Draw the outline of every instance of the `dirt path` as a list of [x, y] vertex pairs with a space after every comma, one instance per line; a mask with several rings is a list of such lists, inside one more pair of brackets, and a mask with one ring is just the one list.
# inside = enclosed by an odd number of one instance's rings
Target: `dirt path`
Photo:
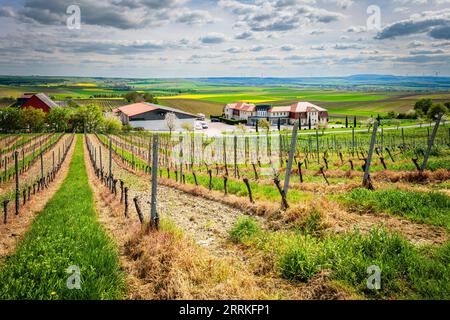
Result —
[[[8, 224], [0, 224], [0, 259], [1, 259], [10, 254], [15, 250], [17, 244], [26, 232], [39, 212], [41, 212], [47, 203], [59, 189], [66, 177], [69, 169], [77, 138], [75, 136], [74, 141], [60, 170], [57, 174], [54, 181], [50, 183], [48, 189], [37, 194], [25, 206], [21, 207], [20, 214], [16, 217], [13, 212], [13, 205], [10, 204]], [[66, 137], [65, 137], [60, 141], [64, 141]]]
[[[177, 228], [181, 229], [186, 236], [186, 243], [193, 239], [195, 243], [191, 249], [194, 256], [198, 250], [195, 246], [199, 246], [207, 259], [213, 259], [211, 263], [219, 268], [220, 264], [225, 264], [230, 270], [233, 277], [218, 285], [224, 287], [243, 280], [245, 285], [249, 285], [248, 292], [236, 292], [230, 296], [222, 296], [224, 289], [219, 289], [217, 285], [211, 288], [210, 296], [201, 297], [208, 299], [214, 298], [243, 299], [255, 298], [292, 299], [301, 299], [306, 291], [307, 284], [293, 283], [278, 277], [274, 272], [264, 272], [259, 274], [251, 263], [247, 252], [229, 241], [228, 232], [238, 218], [247, 214], [243, 211], [232, 208], [223, 204], [191, 195], [175, 189], [164, 186], [158, 186], [158, 209], [162, 220], [174, 222]], [[94, 174], [92, 167], [88, 162], [90, 184], [94, 191], [100, 220], [114, 237], [119, 246], [122, 264], [127, 273], [130, 290], [130, 298], [148, 298], [148, 289], [151, 285], [142, 280], [137, 272], [138, 268], [127, 252], [126, 245], [141, 228], [132, 201], [130, 201], [130, 218], [124, 219], [123, 208], [116, 197], [110, 194], [107, 188], [100, 184]], [[147, 201], [150, 184], [146, 177], [138, 177], [121, 167], [115, 159], [113, 165], [115, 178], [123, 179], [130, 188], [130, 200], [135, 196], [139, 198], [144, 214], [148, 215], [150, 210]], [[92, 136], [92, 142], [98, 147], [99, 143]], [[197, 299], [199, 295], [195, 294], [192, 298]], [[106, 163], [107, 155], [102, 161]]]

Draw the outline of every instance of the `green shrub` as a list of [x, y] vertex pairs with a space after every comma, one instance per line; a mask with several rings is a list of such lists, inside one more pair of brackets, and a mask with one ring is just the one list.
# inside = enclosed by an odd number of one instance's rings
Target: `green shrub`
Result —
[[231, 228], [230, 234], [232, 241], [236, 242], [237, 243], [243, 243], [248, 239], [253, 236], [254, 236], [261, 232], [260, 228], [255, 220], [251, 218], [247, 217], [243, 217], [239, 219], [238, 220], [232, 229]]

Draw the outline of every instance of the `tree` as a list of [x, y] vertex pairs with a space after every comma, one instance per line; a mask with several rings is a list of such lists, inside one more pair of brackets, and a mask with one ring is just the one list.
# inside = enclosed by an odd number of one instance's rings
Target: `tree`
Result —
[[281, 118], [278, 118], [277, 127], [279, 132], [280, 130], [281, 132]]
[[357, 120], [355, 115], [354, 117], [353, 124], [353, 128], [356, 128], [357, 124]]
[[103, 114], [101, 108], [97, 105], [86, 105], [88, 106], [83, 106], [77, 109], [73, 116], [73, 128], [82, 133], [85, 129], [87, 132], [93, 132], [101, 128], [102, 123], [104, 119]]
[[65, 132], [69, 127], [69, 125], [71, 118], [72, 111], [69, 109], [61, 107], [55, 107], [50, 110], [50, 111], [47, 117], [47, 123], [49, 126], [49, 128], [54, 130], [57, 132]]
[[102, 123], [102, 129], [104, 133], [110, 134], [114, 134], [118, 133], [123, 130], [122, 122], [115, 116], [111, 114], [107, 114], [104, 119]]
[[256, 120], [256, 131], [258, 134], [259, 130], [259, 120]]
[[144, 97], [142, 95], [135, 91], [131, 92], [129, 92], [124, 95], [123, 97], [129, 102], [136, 103], [136, 102], [140, 102], [144, 101]]
[[269, 134], [270, 128], [271, 126], [269, 121], [265, 119], [263, 119], [259, 122], [259, 126], [262, 128], [266, 130], [267, 135]]
[[41, 132], [43, 131], [45, 127], [45, 123], [46, 115], [42, 109], [39, 109], [30, 107], [25, 109], [20, 110], [22, 126], [32, 132]]
[[414, 110], [418, 111], [425, 115], [428, 114], [428, 110], [430, 109], [433, 104], [432, 100], [430, 99], [420, 99], [415, 103]]
[[345, 121], [345, 127], [348, 128], [348, 116], [346, 116]]
[[310, 131], [312, 127], [311, 122], [311, 118], [309, 118], [308, 121], [308, 128]]
[[4, 132], [13, 132], [18, 130], [21, 129], [21, 114], [20, 109], [18, 109], [13, 107], [9, 107], [7, 108], [0, 108], [0, 130]]
[[244, 135], [247, 131], [247, 129], [246, 125], [245, 125], [241, 123], [237, 125], [237, 129], [243, 133]]
[[439, 103], [437, 104], [433, 104], [428, 111], [427, 115], [429, 119], [431, 119], [436, 120], [439, 113], [443, 113], [444, 114], [448, 113], [449, 110], [447, 108], [444, 104]]
[[393, 111], [389, 111], [387, 115], [389, 119], [393, 119], [397, 118], [397, 114]]
[[317, 128], [318, 130], [322, 130], [322, 134], [323, 136], [324, 132], [328, 127], [328, 123], [324, 122], [325, 123], [319, 123], [317, 124]]
[[194, 129], [192, 124], [188, 122], [184, 122], [181, 127], [186, 131], [190, 132], [194, 130], [192, 129]]
[[370, 118], [368, 119], [363, 122], [366, 127], [367, 125], [368, 131], [369, 133], [370, 131], [370, 130], [374, 124], [375, 120], [372, 118]]
[[170, 112], [165, 114], [165, 122], [167, 127], [168, 127], [170, 135], [171, 137], [172, 131], [176, 128], [177, 120], [178, 120], [175, 114], [176, 113]]
[[147, 92], [145, 93], [144, 93], [143, 97], [144, 101], [151, 103], [157, 104], [158, 103], [158, 99], [152, 94]]

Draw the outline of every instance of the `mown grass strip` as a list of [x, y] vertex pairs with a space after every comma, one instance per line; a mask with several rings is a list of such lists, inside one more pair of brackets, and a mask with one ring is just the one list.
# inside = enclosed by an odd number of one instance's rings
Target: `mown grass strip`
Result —
[[345, 203], [353, 210], [364, 213], [373, 212], [384, 212], [403, 217], [417, 222], [440, 226], [450, 229], [450, 197], [444, 194], [436, 192], [414, 192], [397, 189], [388, 189], [372, 191], [358, 188], [339, 197]]
[[[116, 299], [122, 297], [124, 288], [123, 276], [120, 271], [117, 250], [113, 243], [96, 219], [96, 215], [92, 191], [88, 184], [88, 179], [84, 161], [83, 143], [82, 136], [78, 135], [75, 150], [67, 177], [60, 189], [48, 203], [44, 209], [36, 219], [13, 255], [7, 258], [0, 271], [0, 299]], [[71, 266], [76, 266], [80, 268], [81, 289], [69, 289], [67, 284], [68, 278], [74, 274], [66, 271]]]

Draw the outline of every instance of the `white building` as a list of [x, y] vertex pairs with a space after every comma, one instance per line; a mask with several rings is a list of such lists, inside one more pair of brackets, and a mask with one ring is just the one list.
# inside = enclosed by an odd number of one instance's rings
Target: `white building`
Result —
[[296, 121], [300, 120], [301, 126], [306, 127], [310, 125], [312, 127], [318, 124], [324, 124], [328, 123], [328, 111], [325, 109], [308, 102], [297, 102], [289, 106], [283, 106], [273, 107], [269, 105], [257, 105], [241, 102], [227, 104], [224, 108], [224, 115], [226, 119], [244, 120], [251, 125], [255, 125], [258, 120], [266, 119], [275, 125], [279, 122], [282, 124], [292, 124]]

